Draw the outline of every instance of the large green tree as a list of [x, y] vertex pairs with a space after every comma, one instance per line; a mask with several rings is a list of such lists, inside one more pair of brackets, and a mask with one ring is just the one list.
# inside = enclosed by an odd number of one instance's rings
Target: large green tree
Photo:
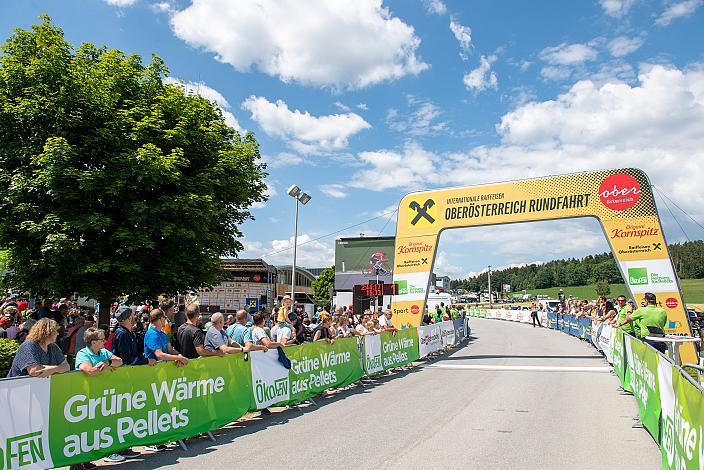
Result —
[[64, 39], [63, 32], [46, 15], [29, 31], [16, 29], [0, 51], [0, 245], [10, 250], [10, 285], [40, 295], [74, 293], [95, 298], [105, 307], [120, 294], [136, 301], [216, 283], [221, 275], [220, 256], [233, 256], [241, 249], [239, 224], [252, 217], [248, 209], [254, 202], [265, 200], [265, 166], [259, 162], [259, 147], [252, 133], [243, 136], [227, 125], [217, 105], [180, 87], [163, 83], [169, 69], [156, 55], [146, 65], [139, 56], [86, 43], [76, 48]]
[[331, 307], [331, 292], [334, 288], [335, 269], [333, 265], [332, 267], [325, 268], [318, 277], [314, 281], [312, 285], [314, 293], [314, 301], [317, 307], [318, 306], [329, 308]]

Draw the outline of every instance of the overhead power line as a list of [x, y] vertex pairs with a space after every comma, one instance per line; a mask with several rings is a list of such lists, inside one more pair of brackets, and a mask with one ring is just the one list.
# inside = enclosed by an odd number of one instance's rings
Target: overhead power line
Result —
[[[359, 223], [348, 226], [336, 231], [308, 240], [304, 242], [297, 243], [297, 247], [323, 239], [337, 234], [362, 225], [390, 214], [392, 215], [398, 211], [396, 208], [395, 210], [383, 213], [379, 215], [366, 220]], [[261, 254], [262, 258], [271, 256], [294, 249], [292, 246], [279, 250], [273, 251], [262, 255]], [[391, 219], [391, 215], [389, 219], [382, 229], [382, 232], [388, 223]]]
[[696, 220], [688, 213], [669, 197], [659, 188], [655, 186], [653, 186], [658, 192], [660, 195], [669, 201], [678, 209], [684, 214], [698, 226], [704, 230], [704, 225], [701, 224]]

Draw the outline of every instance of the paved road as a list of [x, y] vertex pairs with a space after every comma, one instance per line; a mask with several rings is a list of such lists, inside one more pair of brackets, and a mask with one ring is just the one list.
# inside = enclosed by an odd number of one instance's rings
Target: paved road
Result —
[[255, 414], [228, 428], [218, 431], [216, 445], [200, 438], [189, 440], [189, 450], [172, 449], [119, 465], [120, 468], [176, 468], [189, 469], [263, 468], [284, 469], [321, 468], [376, 468], [423, 469], [427, 468], [518, 469], [660, 469], [659, 448], [645, 430], [630, 427], [637, 410], [633, 397], [619, 394], [617, 378], [606, 369], [607, 363], [587, 344], [563, 334], [514, 323], [491, 320], [472, 319], [472, 340], [444, 357], [408, 371], [379, 379], [370, 387], [357, 386], [318, 401], [319, 406], [282, 410], [262, 419]]

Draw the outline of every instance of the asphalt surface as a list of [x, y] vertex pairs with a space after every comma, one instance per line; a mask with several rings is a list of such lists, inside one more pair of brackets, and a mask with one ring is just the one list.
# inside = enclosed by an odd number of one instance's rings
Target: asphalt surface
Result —
[[315, 400], [319, 405], [277, 410], [269, 417], [251, 413], [237, 423], [215, 432], [215, 444], [203, 438], [189, 439], [187, 452], [176, 447], [117, 465], [121, 469], [179, 468], [184, 469], [272, 468], [277, 469], [331, 468], [394, 468], [405, 469], [446, 468], [490, 469], [660, 469], [660, 451], [645, 429], [631, 428], [637, 409], [634, 397], [620, 394], [618, 379], [607, 369], [608, 364], [590, 345], [561, 333], [510, 322], [471, 318], [472, 338], [439, 359], [419, 363], [417, 367], [380, 378], [366, 386], [356, 386]]

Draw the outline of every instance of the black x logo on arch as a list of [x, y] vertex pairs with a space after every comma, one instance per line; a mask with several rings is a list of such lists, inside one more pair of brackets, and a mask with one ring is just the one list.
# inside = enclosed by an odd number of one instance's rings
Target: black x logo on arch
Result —
[[414, 226], [423, 220], [429, 224], [435, 223], [435, 216], [433, 208], [434, 208], [435, 204], [434, 200], [429, 198], [421, 205], [418, 201], [411, 201], [409, 204], [409, 217], [410, 223]]

